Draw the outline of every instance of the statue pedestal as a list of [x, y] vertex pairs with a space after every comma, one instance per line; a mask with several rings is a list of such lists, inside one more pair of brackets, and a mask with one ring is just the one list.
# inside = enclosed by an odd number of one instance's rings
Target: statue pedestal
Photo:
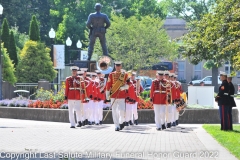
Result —
[[97, 71], [96, 65], [96, 61], [88, 61], [74, 60], [74, 61], [73, 65], [76, 66], [78, 66], [80, 68], [88, 68], [88, 72], [95, 72], [96, 69]]

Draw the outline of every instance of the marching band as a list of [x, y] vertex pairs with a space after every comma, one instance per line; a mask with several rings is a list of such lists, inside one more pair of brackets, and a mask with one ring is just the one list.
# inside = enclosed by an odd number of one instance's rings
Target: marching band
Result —
[[[93, 73], [87, 72], [87, 68], [79, 68], [76, 66], [71, 66], [72, 75], [66, 78], [65, 97], [68, 103], [69, 117], [71, 128], [75, 128], [76, 124], [75, 125], [74, 111], [76, 111], [77, 127], [81, 127], [87, 125], [102, 125], [103, 121], [103, 107], [104, 103], [110, 103], [111, 105], [113, 121], [115, 126], [115, 131], [121, 131], [125, 126], [134, 125], [132, 124], [138, 125], [138, 114], [137, 109], [140, 93], [144, 91], [139, 78], [136, 78], [136, 72], [131, 71], [127, 72], [122, 69], [122, 62], [116, 61], [114, 63], [116, 71], [109, 73], [108, 79], [104, 78], [105, 75], [98, 70]], [[150, 100], [153, 104], [154, 110], [156, 127], [157, 131], [163, 130], [178, 125], [179, 112], [183, 107], [185, 103], [180, 95], [182, 92], [181, 83], [176, 80], [177, 76], [173, 73], [169, 73], [169, 71], [157, 71], [156, 78], [152, 83], [150, 93]]]

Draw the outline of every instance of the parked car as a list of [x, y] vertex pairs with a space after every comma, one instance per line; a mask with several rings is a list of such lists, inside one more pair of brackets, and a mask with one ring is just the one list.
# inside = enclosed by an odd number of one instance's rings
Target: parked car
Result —
[[[212, 76], [208, 76], [204, 77], [204, 78], [200, 80], [196, 80], [190, 81], [194, 84], [192, 85], [196, 84], [200, 84], [200, 82], [204, 82], [204, 84], [212, 84]], [[219, 84], [223, 83], [220, 81], [220, 76], [218, 76], [218, 84]], [[190, 82], [189, 81], [189, 83], [190, 83]]]
[[150, 77], [144, 76], [139, 76], [139, 77], [141, 80], [141, 84], [144, 90], [151, 90], [148, 88], [150, 88], [152, 83], [152, 79]]

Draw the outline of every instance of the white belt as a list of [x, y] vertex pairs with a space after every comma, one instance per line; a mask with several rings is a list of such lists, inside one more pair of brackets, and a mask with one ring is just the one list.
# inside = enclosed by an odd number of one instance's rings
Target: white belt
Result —
[[154, 93], [166, 93], [166, 91], [154, 91]]
[[80, 88], [68, 88], [71, 90], [80, 90]]
[[228, 93], [224, 93], [224, 95], [228, 95]]

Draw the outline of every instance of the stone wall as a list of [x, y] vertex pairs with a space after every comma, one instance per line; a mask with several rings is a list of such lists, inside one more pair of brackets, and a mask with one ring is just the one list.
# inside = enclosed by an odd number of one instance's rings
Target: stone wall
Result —
[[[68, 114], [68, 110], [66, 109], [46, 109], [38, 108], [40, 109], [30, 108], [8, 107], [0, 107], [0, 118], [24, 119], [27, 120], [49, 121], [58, 122], [64, 122], [68, 123], [69, 121]], [[186, 124], [197, 123], [201, 124], [208, 123], [214, 123], [218, 124], [220, 123], [220, 119], [218, 109], [187, 109], [183, 115], [179, 119], [179, 123], [188, 123]], [[154, 123], [154, 111], [152, 110], [140, 110], [138, 111], [139, 117], [139, 123]], [[239, 123], [239, 114], [238, 109], [234, 108], [232, 113], [233, 117], [233, 123]], [[111, 124], [113, 123], [111, 110], [107, 116], [104, 122], [103, 123], [107, 124]], [[104, 118], [108, 111], [104, 111]]]

